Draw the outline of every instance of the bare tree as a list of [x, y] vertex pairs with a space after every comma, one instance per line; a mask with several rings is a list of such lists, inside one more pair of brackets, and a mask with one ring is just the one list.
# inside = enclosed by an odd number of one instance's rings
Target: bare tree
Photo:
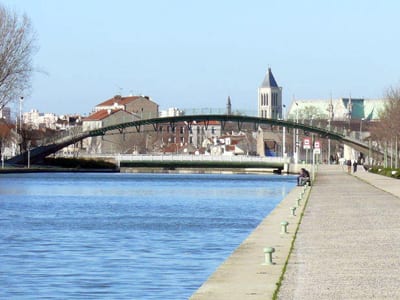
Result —
[[[308, 105], [301, 109], [299, 109], [298, 114], [299, 119], [307, 120], [316, 119], [326, 119], [328, 118], [328, 114], [319, 108], [311, 105]], [[293, 113], [288, 116], [289, 119], [294, 120], [296, 119], [296, 113]]]
[[19, 99], [24, 90], [29, 89], [31, 76], [34, 70], [32, 64], [32, 56], [37, 50], [35, 45], [36, 37], [29, 18], [25, 15], [20, 16], [13, 12], [8, 10], [0, 4], [0, 110], [10, 102]]
[[399, 136], [400, 128], [400, 88], [390, 88], [386, 93], [386, 101], [385, 106], [383, 110], [380, 114], [380, 120], [372, 129], [371, 136], [376, 140], [381, 142], [385, 142], [389, 141], [394, 137]]
[[400, 88], [394, 88], [392, 87], [387, 90], [385, 99], [386, 97], [385, 105], [383, 110], [379, 116], [380, 120], [374, 124], [371, 128], [371, 138], [375, 143], [377, 148], [381, 149], [390, 154], [391, 158], [391, 165], [394, 159], [397, 165], [399, 155], [398, 151], [400, 147]]

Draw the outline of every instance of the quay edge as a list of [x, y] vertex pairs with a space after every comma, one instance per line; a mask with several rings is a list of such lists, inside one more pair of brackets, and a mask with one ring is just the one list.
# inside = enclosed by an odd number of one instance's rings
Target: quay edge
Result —
[[[220, 266], [216, 270], [190, 298], [190, 300], [217, 299], [236, 300], [252, 299], [250, 300], [272, 299], [277, 288], [289, 257], [292, 245], [309, 195], [312, 187], [308, 187], [302, 198], [300, 206], [296, 210], [295, 217], [291, 213], [291, 209], [296, 203], [300, 192], [303, 191], [303, 187], [294, 187], [291, 191], [276, 207]], [[273, 265], [266, 264], [266, 258], [263, 250], [267, 247], [274, 247], [273, 260]], [[287, 233], [282, 233], [281, 224], [282, 220], [288, 222]]]

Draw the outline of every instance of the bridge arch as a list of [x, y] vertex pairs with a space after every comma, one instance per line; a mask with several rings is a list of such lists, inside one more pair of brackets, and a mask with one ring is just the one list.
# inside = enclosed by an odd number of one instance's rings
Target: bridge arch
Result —
[[[360, 141], [348, 137], [341, 133], [327, 129], [295, 122], [290, 120], [282, 120], [241, 115], [228, 115], [224, 114], [216, 115], [188, 115], [169, 117], [163, 117], [153, 118], [121, 123], [87, 131], [71, 136], [62, 139], [49, 144], [35, 148], [30, 151], [30, 158], [32, 163], [40, 160], [49, 155], [58, 151], [67, 146], [78, 142], [89, 137], [102, 136], [110, 131], [117, 130], [120, 132], [127, 128], [134, 127], [139, 133], [143, 126], [152, 125], [154, 130], [157, 131], [160, 124], [169, 124], [173, 127], [176, 123], [185, 122], [188, 129], [196, 122], [204, 122], [207, 124], [211, 121], [217, 121], [221, 122], [221, 126], [225, 126], [226, 122], [235, 122], [239, 129], [245, 123], [249, 123], [254, 124], [254, 129], [261, 125], [269, 125], [297, 129], [315, 134], [322, 138], [327, 138], [342, 142], [358, 150], [364, 151], [369, 149], [369, 145]], [[27, 159], [27, 153], [23, 153], [8, 160], [7, 163], [16, 164], [26, 163]]]

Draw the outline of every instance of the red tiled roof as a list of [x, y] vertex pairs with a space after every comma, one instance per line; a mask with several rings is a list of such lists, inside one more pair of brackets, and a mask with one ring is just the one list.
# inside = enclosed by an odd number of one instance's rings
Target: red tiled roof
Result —
[[102, 106], [113, 106], [115, 102], [116, 103], [120, 105], [124, 105], [133, 101], [139, 98], [140, 98], [140, 96], [136, 96], [120, 97], [114, 96], [116, 97], [114, 97], [103, 102], [97, 105], [97, 107]]
[[[208, 122], [208, 126], [211, 125], [220, 125], [220, 122], [218, 121], [211, 120]], [[196, 125], [206, 125], [206, 122], [204, 121], [199, 121], [201, 122], [196, 122]]]
[[178, 149], [178, 148], [177, 144], [170, 144], [163, 147], [163, 152], [166, 153], [176, 153]]
[[111, 110], [110, 114], [108, 110], [101, 110], [94, 113], [84, 119], [83, 121], [92, 121], [101, 120], [116, 112], [120, 111], [122, 109], [117, 109], [119, 110]]

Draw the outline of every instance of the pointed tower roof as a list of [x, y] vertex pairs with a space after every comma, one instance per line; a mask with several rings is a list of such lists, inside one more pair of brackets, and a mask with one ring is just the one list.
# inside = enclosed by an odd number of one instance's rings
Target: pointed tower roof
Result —
[[271, 68], [268, 68], [268, 71], [261, 86], [261, 88], [267, 88], [274, 87], [278, 88], [278, 86], [274, 77], [272, 73]]
[[228, 96], [227, 103], [227, 114], [230, 115], [231, 113], [231, 100], [230, 96]]

